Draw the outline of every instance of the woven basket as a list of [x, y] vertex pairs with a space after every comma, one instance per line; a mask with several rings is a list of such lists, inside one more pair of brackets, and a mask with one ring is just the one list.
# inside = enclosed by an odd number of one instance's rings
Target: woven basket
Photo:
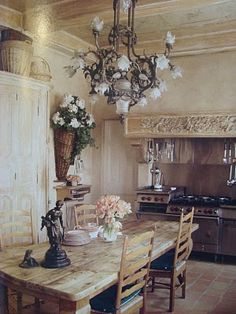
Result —
[[33, 40], [28, 36], [19, 31], [10, 28], [6, 28], [1, 31], [1, 39], [2, 43], [4, 41], [14, 40], [21, 41], [25, 41], [31, 44], [32, 44]]
[[38, 56], [34, 56], [32, 59], [30, 70], [30, 77], [32, 77], [32, 78], [44, 81], [50, 81], [52, 77], [50, 72], [50, 68], [48, 62], [44, 59], [43, 58]]
[[31, 44], [23, 41], [13, 40], [7, 40], [9, 41], [4, 41], [0, 43], [0, 70], [26, 76], [29, 76], [31, 60], [33, 55], [33, 48]]
[[75, 135], [75, 133], [64, 130], [56, 129], [54, 131], [54, 141], [55, 153], [56, 175], [58, 180], [61, 181], [65, 181], [70, 165], [71, 155], [73, 150]]

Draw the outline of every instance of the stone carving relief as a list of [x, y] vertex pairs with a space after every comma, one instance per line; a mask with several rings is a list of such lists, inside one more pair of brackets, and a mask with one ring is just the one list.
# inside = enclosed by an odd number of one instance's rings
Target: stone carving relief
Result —
[[210, 136], [221, 137], [226, 136], [236, 137], [236, 115], [222, 115], [202, 115], [180, 116], [167, 116], [169, 115], [138, 117], [127, 117], [126, 126], [126, 135], [131, 137], [135, 133], [140, 135], [151, 136], [149, 135], [156, 136], [187, 137], [205, 137]]

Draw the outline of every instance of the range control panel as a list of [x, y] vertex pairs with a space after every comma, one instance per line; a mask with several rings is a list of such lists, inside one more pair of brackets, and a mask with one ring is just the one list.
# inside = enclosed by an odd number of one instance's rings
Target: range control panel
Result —
[[137, 202], [154, 203], [156, 203], [167, 204], [169, 200], [169, 195], [159, 195], [143, 194], [138, 194], [137, 197]]
[[[194, 210], [194, 215], [203, 216], [212, 216], [216, 217], [219, 216], [219, 209], [217, 208], [206, 207], [202, 206], [204, 207], [195, 207]], [[191, 206], [183, 206], [171, 204], [172, 205], [168, 205], [166, 213], [171, 214], [180, 214], [182, 210], [186, 213], [191, 211]]]

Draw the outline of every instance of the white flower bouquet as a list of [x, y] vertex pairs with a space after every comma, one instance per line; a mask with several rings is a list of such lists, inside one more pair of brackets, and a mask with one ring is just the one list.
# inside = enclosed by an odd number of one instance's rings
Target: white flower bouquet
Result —
[[77, 96], [65, 95], [63, 101], [59, 106], [59, 109], [53, 114], [52, 119], [52, 128], [57, 129], [74, 132], [75, 134], [75, 138], [73, 150], [71, 160], [73, 162], [76, 155], [79, 155], [81, 152], [87, 145], [94, 146], [94, 139], [92, 138], [91, 131], [96, 125], [93, 117], [91, 113], [86, 112], [85, 105], [85, 101]]

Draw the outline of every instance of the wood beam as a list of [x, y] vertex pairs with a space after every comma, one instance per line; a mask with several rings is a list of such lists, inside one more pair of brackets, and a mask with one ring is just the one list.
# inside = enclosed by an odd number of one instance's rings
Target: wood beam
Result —
[[[81, 26], [89, 25], [94, 16], [97, 15], [107, 23], [111, 23], [113, 20], [112, 7], [111, 0], [96, 0], [91, 0], [88, 7], [87, 2], [83, 1], [72, 1], [64, 4], [62, 9], [60, 4], [51, 5], [56, 17], [57, 17], [56, 22], [55, 29], [65, 29], [73, 27], [77, 25]], [[140, 0], [137, 5], [135, 13], [136, 18], [144, 18], [155, 15], [164, 14], [171, 14], [185, 10], [187, 15], [189, 10], [192, 11], [198, 8], [202, 8], [211, 6], [220, 7], [227, 5], [234, 5], [234, 1], [230, 0], [190, 0], [170, 0], [168, 1]], [[125, 19], [126, 15], [122, 14], [121, 19]]]

